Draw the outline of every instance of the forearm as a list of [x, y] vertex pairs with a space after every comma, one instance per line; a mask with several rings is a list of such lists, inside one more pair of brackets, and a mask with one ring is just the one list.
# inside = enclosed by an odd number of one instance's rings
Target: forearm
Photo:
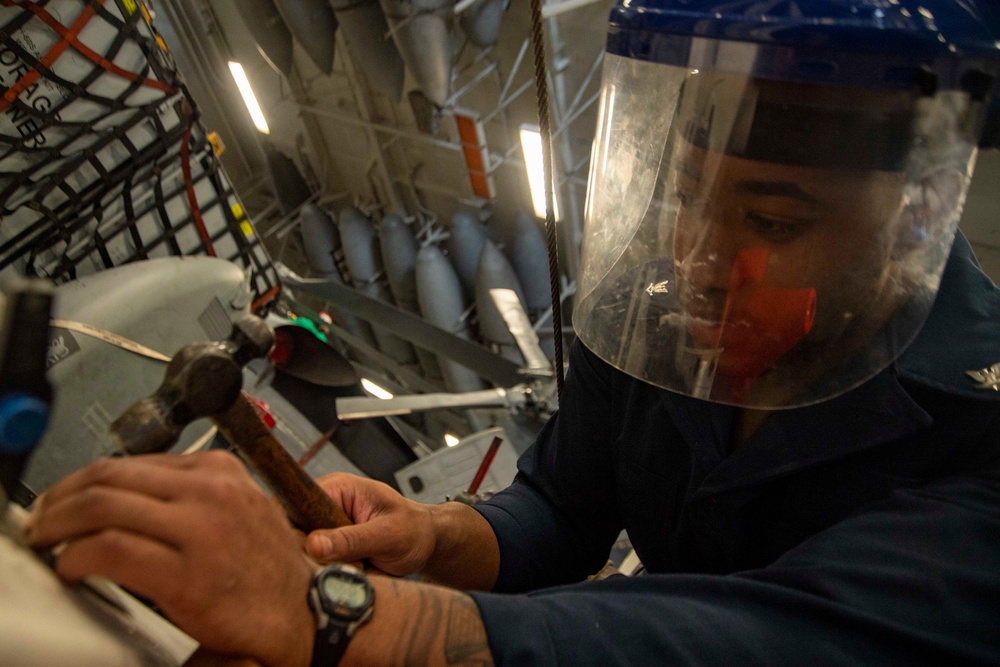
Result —
[[429, 507], [435, 535], [434, 550], [422, 574], [430, 580], [463, 590], [492, 590], [498, 576], [500, 563], [499, 546], [493, 530], [488, 521], [478, 512], [466, 505], [455, 501]]
[[488, 667], [493, 665], [484, 627], [475, 602], [466, 594], [444, 587], [372, 575], [371, 581], [376, 593], [374, 611], [370, 620], [353, 638], [341, 663], [344, 667], [403, 665]]

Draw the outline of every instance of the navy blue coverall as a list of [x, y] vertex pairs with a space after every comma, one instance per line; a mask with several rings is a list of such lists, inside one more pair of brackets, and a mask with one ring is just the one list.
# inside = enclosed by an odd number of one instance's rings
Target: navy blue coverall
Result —
[[[824, 403], [773, 413], [747, 441], [728, 451], [735, 409], [660, 390], [611, 368], [577, 343], [559, 410], [520, 461], [514, 485], [477, 508], [491, 524], [500, 543], [501, 569], [494, 593], [474, 593], [498, 665], [674, 665], [1000, 664], [1000, 391], [980, 387], [965, 371], [985, 369], [1000, 361], [1000, 291], [981, 273], [965, 238], [958, 235], [933, 310], [914, 343], [895, 364], [856, 389]], [[624, 527], [649, 574], [578, 583], [601, 568], [614, 541]]]

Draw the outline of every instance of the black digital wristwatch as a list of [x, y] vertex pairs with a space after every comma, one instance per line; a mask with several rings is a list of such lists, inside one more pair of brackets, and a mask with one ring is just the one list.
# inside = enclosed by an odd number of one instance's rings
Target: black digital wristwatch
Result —
[[374, 590], [364, 573], [357, 568], [350, 565], [335, 563], [326, 566], [315, 573], [309, 592], [309, 604], [316, 618], [317, 625], [311, 667], [333, 667], [338, 664], [345, 652], [350, 639], [357, 629], [368, 620], [372, 612], [374, 600]]

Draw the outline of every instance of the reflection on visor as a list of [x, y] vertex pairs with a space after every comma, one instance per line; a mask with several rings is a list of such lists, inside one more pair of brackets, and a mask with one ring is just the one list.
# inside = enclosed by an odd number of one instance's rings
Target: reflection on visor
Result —
[[715, 387], [714, 398], [740, 402], [754, 380], [771, 367], [810, 332], [815, 318], [816, 288], [780, 288], [763, 284], [769, 253], [767, 247], [741, 249], [736, 256], [722, 313], [718, 320], [713, 321], [688, 314], [688, 331], [697, 347], [692, 351], [701, 357], [692, 394], [700, 398], [712, 396], [717, 372], [725, 376], [727, 396], [719, 396], [719, 388]]
[[728, 154], [771, 163], [829, 168], [896, 170], [903, 168], [911, 148], [913, 115], [912, 94], [898, 93], [882, 100], [880, 105], [873, 109], [858, 105], [832, 109], [814, 105], [797, 105], [788, 100], [777, 102], [757, 101], [752, 110], [743, 110], [744, 132], [729, 132], [727, 127], [721, 133], [724, 145], [712, 146], [714, 108], [702, 109], [685, 132], [685, 139], [702, 148], [723, 151]]

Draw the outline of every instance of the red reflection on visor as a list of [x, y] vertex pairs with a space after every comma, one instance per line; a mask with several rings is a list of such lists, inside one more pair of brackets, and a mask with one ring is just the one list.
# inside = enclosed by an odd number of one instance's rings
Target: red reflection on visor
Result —
[[721, 351], [717, 370], [748, 388], [748, 384], [771, 367], [810, 332], [814, 321], [816, 300], [816, 288], [781, 288], [764, 284], [769, 252], [767, 248], [758, 247], [740, 250], [735, 259], [723, 312], [717, 327], [713, 327], [715, 336], [713, 346]]

